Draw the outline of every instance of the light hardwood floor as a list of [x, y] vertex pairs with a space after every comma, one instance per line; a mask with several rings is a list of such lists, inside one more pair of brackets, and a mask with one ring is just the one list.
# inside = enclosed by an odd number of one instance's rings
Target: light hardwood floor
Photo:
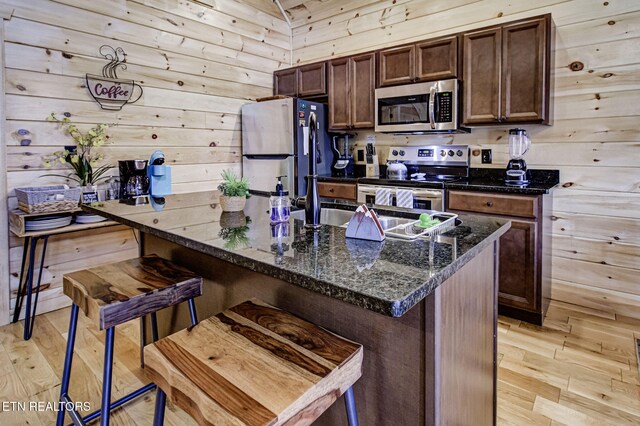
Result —
[[[640, 337], [640, 320], [625, 317], [559, 302], [552, 302], [544, 328], [503, 317], [499, 318], [498, 425], [611, 425], [640, 424], [640, 382], [635, 351], [635, 339]], [[0, 327], [0, 401], [55, 401], [58, 396], [67, 333], [69, 308], [38, 316], [32, 341], [22, 341], [22, 323]], [[82, 315], [80, 315], [71, 386], [73, 398], [77, 401], [89, 401], [94, 409], [99, 407], [104, 335]], [[137, 320], [116, 328], [116, 361], [114, 369], [114, 399], [143, 384], [144, 376], [139, 365], [138, 348], [139, 328]], [[148, 394], [112, 414], [113, 425], [152, 424], [154, 394]], [[0, 412], [0, 425], [47, 425], [55, 423], [55, 413], [50, 411], [27, 411], [23, 412]], [[166, 424], [187, 425], [194, 422], [183, 412], [168, 405]]]

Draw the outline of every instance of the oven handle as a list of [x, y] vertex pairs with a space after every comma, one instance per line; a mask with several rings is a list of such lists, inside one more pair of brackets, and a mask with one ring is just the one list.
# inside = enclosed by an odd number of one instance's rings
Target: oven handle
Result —
[[[414, 198], [442, 198], [443, 190], [425, 190], [417, 189], [412, 191]], [[395, 196], [397, 188], [393, 187], [365, 187], [361, 186], [358, 188], [358, 192], [367, 195], [375, 195], [377, 188], [383, 188], [390, 189]]]
[[435, 112], [434, 110], [435, 106], [435, 96], [436, 90], [435, 85], [430, 86], [429, 108], [429, 118], [431, 129], [435, 129]]

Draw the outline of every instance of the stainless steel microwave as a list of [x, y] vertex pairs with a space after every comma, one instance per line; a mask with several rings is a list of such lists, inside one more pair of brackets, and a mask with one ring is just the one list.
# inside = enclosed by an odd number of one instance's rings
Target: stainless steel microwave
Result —
[[470, 131], [459, 126], [459, 81], [454, 79], [436, 81], [375, 89], [375, 131], [389, 133], [411, 133], [415, 134], [436, 133], [465, 133]]

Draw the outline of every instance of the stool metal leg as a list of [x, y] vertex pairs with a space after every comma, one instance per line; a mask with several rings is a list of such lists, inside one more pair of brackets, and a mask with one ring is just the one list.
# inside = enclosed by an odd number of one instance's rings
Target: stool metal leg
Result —
[[140, 319], [140, 360], [141, 368], [144, 368], [144, 348], [146, 341], [146, 333], [145, 322], [146, 316], [141, 316]]
[[166, 394], [158, 386], [156, 393], [156, 397], [154, 415], [154, 419], [153, 426], [163, 426], [166, 401]]
[[112, 327], [107, 329], [106, 333], [104, 365], [103, 379], [102, 396], [100, 422], [100, 426], [109, 426], [109, 421], [111, 401], [111, 385], [113, 361], [113, 352], [115, 328]]
[[158, 325], [156, 312], [152, 312], [150, 315], [151, 319], [152, 337], [152, 341], [155, 342], [159, 339], [158, 329]]
[[346, 391], [344, 395], [346, 407], [348, 422], [348, 426], [358, 426], [358, 418], [356, 408], [354, 395], [352, 387], [349, 387]]
[[198, 321], [197, 316], [195, 303], [193, 298], [192, 298], [188, 300], [188, 304], [190, 313], [190, 317], [192, 326], [198, 325]]
[[[71, 311], [70, 320], [67, 341], [67, 343], [60, 394], [60, 402], [64, 403], [68, 394], [71, 371], [73, 354], [74, 350], [76, 332], [78, 316], [78, 305], [72, 304]], [[60, 407], [60, 411], [58, 413], [56, 424], [58, 426], [62, 426], [64, 422], [65, 410]]]
[[20, 312], [22, 307], [23, 297], [24, 299], [23, 293], [25, 290], [24, 275], [24, 271], [28, 253], [31, 237], [25, 237], [24, 242], [23, 252], [21, 266], [18, 289], [12, 322], [13, 323], [18, 322]]
[[[41, 285], [42, 274], [44, 267], [44, 263], [48, 241], [48, 236], [42, 237], [43, 241], [43, 245], [39, 270], [38, 278], [35, 290], [36, 292], [35, 297], [33, 301], [33, 307], [30, 311], [27, 306], [27, 311], [25, 315], [25, 321], [24, 340], [30, 339], [32, 335], [35, 322], [35, 316], [36, 316], [39, 293]], [[31, 317], [29, 321], [27, 321], [27, 314], [28, 316], [31, 311]], [[29, 305], [31, 297], [29, 297], [27, 301], [27, 305]]]

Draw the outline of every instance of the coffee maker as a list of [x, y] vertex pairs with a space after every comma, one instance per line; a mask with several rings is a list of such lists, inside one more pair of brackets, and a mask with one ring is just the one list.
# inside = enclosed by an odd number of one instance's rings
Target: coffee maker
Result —
[[332, 176], [341, 177], [350, 176], [354, 176], [354, 167], [353, 146], [352, 141], [355, 136], [351, 134], [343, 134], [339, 135], [334, 135], [332, 139], [332, 148], [334, 155], [334, 160], [332, 164]]
[[149, 182], [147, 166], [149, 162], [146, 160], [119, 160], [120, 188], [120, 199], [129, 199], [142, 196], [149, 194]]
[[531, 145], [531, 141], [524, 129], [517, 128], [509, 130], [509, 152], [510, 158], [505, 174], [505, 185], [524, 186], [529, 184], [530, 178], [530, 172], [523, 157], [528, 151]]

